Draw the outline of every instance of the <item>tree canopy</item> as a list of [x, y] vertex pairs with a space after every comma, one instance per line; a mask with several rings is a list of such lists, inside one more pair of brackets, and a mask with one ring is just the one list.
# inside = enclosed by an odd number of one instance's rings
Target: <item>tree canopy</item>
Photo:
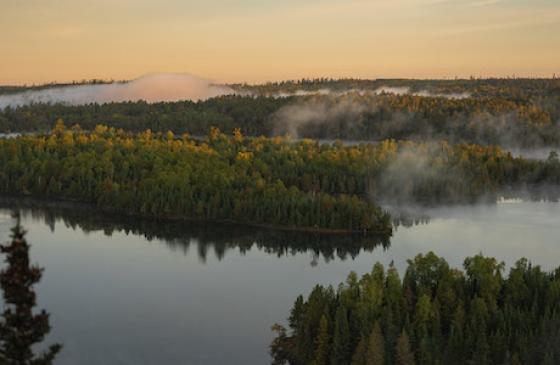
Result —
[[[306, 299], [298, 297], [294, 304], [289, 317], [289, 329], [276, 324], [274, 330], [278, 335], [270, 347], [275, 363], [308, 364], [315, 360], [317, 353], [335, 360], [336, 364], [397, 364], [401, 365], [422, 364], [552, 364], [560, 362], [560, 267], [552, 272], [545, 272], [522, 258], [511, 268], [508, 276], [504, 277], [504, 265], [495, 259], [479, 255], [465, 259], [463, 271], [451, 268], [445, 260], [430, 252], [410, 260], [402, 281], [395, 267], [384, 268], [380, 263], [375, 264], [371, 272], [358, 279], [356, 273], [351, 273], [346, 281], [337, 288], [316, 286]], [[340, 343], [346, 344], [341, 351]]]

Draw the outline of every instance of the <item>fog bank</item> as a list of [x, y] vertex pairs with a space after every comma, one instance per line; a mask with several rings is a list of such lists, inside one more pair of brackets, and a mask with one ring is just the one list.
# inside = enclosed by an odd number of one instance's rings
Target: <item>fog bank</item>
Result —
[[222, 95], [233, 94], [234, 90], [226, 86], [216, 85], [209, 80], [187, 74], [167, 73], [159, 73], [157, 74], [149, 74], [128, 82], [120, 83], [57, 87], [40, 90], [32, 90], [14, 94], [0, 95], [0, 109], [8, 107], [14, 107], [36, 103], [60, 103], [72, 105], [78, 105], [92, 103], [101, 103], [134, 101], [143, 100], [150, 103], [159, 102], [170, 102], [182, 100], [203, 100]]

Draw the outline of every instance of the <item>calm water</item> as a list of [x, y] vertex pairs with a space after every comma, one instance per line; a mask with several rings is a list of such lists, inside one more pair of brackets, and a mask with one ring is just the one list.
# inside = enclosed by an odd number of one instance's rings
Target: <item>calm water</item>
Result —
[[[508, 201], [494, 205], [433, 209], [421, 212], [431, 218], [411, 227], [399, 227], [389, 243], [381, 238], [365, 242], [309, 236], [225, 226], [195, 226], [183, 224], [123, 220], [90, 212], [46, 209], [22, 209], [23, 220], [32, 248], [32, 259], [47, 269], [37, 288], [40, 306], [51, 312], [53, 329], [47, 340], [62, 342], [65, 348], [58, 359], [60, 364], [269, 364], [267, 348], [271, 338], [270, 325], [286, 318], [293, 302], [298, 294], [307, 294], [316, 283], [337, 284], [352, 270], [361, 274], [371, 269], [375, 260], [387, 264], [393, 260], [402, 273], [407, 258], [431, 250], [446, 258], [451, 265], [459, 266], [466, 256], [482, 252], [511, 264], [520, 257], [526, 257], [550, 270], [560, 263], [560, 203]], [[7, 240], [12, 221], [8, 207], [0, 210], [0, 234], [2, 241]]]

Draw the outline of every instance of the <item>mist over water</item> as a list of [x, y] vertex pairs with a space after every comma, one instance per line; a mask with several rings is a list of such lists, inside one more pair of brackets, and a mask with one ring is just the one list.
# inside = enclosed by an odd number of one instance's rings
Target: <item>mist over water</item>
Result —
[[0, 109], [8, 107], [14, 107], [36, 103], [61, 103], [71, 105], [79, 105], [93, 103], [103, 103], [133, 101], [143, 100], [150, 103], [157, 102], [170, 102], [184, 100], [203, 100], [214, 97], [234, 93], [234, 90], [226, 86], [213, 84], [211, 81], [188, 74], [168, 73], [158, 73], [156, 74], [149, 74], [128, 82], [122, 82], [108, 84], [80, 85], [48, 88], [41, 90], [31, 90], [20, 93], [0, 95]]

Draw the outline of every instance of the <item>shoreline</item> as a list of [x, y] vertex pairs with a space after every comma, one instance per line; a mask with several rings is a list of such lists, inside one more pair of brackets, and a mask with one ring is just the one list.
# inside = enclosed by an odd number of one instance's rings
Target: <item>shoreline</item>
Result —
[[116, 216], [134, 218], [134, 217], [156, 221], [160, 221], [179, 222], [183, 221], [193, 223], [205, 223], [226, 224], [249, 227], [292, 232], [299, 232], [308, 234], [312, 234], [336, 236], [364, 236], [362, 237], [383, 235], [392, 236], [393, 231], [392, 225], [388, 231], [356, 231], [340, 229], [333, 229], [306, 227], [301, 227], [276, 224], [249, 222], [230, 220], [217, 220], [175, 216], [157, 216], [134, 213], [125, 213], [114, 209], [98, 206], [94, 204], [77, 200], [47, 197], [38, 197], [31, 195], [0, 193], [0, 204], [13, 204], [18, 208], [53, 208], [72, 209], [76, 208], [112, 214]]

